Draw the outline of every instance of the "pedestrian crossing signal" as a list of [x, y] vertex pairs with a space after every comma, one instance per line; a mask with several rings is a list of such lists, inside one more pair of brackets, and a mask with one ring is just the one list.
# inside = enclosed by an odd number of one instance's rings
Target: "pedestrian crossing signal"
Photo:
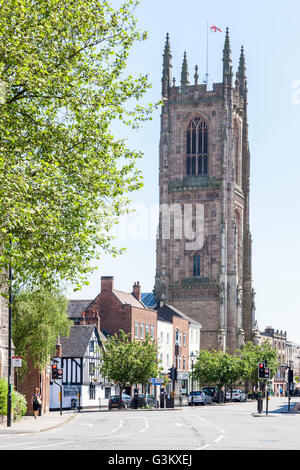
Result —
[[266, 367], [264, 362], [262, 362], [258, 364], [258, 378], [263, 380], [270, 379], [270, 369], [267, 367]]
[[59, 366], [55, 363], [56, 364], [52, 364], [52, 380], [58, 379], [62, 379], [63, 377], [63, 369], [57, 367]]

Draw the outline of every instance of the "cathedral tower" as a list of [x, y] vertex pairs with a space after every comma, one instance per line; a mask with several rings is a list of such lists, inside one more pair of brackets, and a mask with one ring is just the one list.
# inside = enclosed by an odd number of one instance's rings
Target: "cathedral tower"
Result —
[[242, 47], [236, 79], [234, 84], [229, 33], [227, 28], [223, 56], [223, 83], [214, 83], [211, 91], [206, 84], [199, 84], [198, 66], [195, 67], [194, 82], [190, 83], [187, 54], [183, 59], [180, 85], [176, 86], [175, 79], [172, 80], [172, 57], [168, 34], [163, 56], [162, 93], [164, 102], [161, 115], [160, 157], [159, 175], [160, 209], [161, 207], [157, 245], [157, 265], [155, 287], [155, 296], [158, 303], [166, 303], [174, 306], [203, 325], [201, 347], [233, 351], [252, 338], [255, 311], [251, 269], [251, 237], [249, 223], [249, 200], [250, 158], [248, 142], [247, 99], [247, 83], [244, 51]]

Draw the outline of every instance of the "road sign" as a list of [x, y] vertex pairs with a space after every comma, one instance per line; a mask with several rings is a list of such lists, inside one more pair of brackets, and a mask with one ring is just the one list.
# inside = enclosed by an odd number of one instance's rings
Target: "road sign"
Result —
[[12, 366], [15, 367], [22, 367], [22, 357], [12, 357]]
[[161, 378], [151, 378], [150, 381], [152, 385], [160, 385], [164, 383], [165, 379]]

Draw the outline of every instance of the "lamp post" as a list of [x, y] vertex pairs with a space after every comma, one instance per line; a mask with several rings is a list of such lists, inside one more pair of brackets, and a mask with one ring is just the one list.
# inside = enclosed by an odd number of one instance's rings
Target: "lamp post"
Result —
[[9, 271], [9, 314], [8, 337], [8, 384], [7, 407], [7, 427], [11, 427], [11, 422], [12, 400], [12, 283], [13, 279], [12, 274], [12, 267], [10, 262]]
[[[12, 397], [12, 283], [13, 279], [12, 270], [12, 264], [10, 261], [9, 268], [9, 303], [8, 308], [9, 306], [8, 317], [8, 383], [7, 406], [7, 427], [11, 426]], [[0, 105], [4, 105], [6, 102], [6, 83], [2, 80], [0, 80]], [[10, 256], [12, 251], [12, 239], [10, 239]]]
[[196, 357], [196, 355], [192, 352], [190, 355], [192, 371], [192, 375], [191, 390], [191, 405], [192, 407], [194, 403], [193, 400], [193, 396], [194, 380], [193, 376], [194, 368], [194, 361]]

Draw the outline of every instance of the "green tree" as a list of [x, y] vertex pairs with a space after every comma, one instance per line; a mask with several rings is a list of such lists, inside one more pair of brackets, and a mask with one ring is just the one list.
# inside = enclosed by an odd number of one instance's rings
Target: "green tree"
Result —
[[54, 291], [50, 292], [44, 289], [34, 290], [36, 291], [26, 290], [19, 293], [14, 299], [12, 317], [12, 336], [15, 347], [15, 354], [23, 357], [23, 367], [18, 371], [22, 380], [27, 370], [29, 364], [35, 368], [43, 369], [49, 361], [50, 357], [54, 355], [55, 351], [56, 340], [59, 335], [68, 336], [71, 324], [67, 315], [67, 310], [68, 300], [58, 291]]
[[218, 388], [218, 394], [220, 399], [220, 393], [223, 387], [227, 385], [231, 387], [241, 380], [242, 372], [241, 361], [239, 357], [235, 355], [232, 355], [218, 351], [201, 350], [199, 354], [194, 369], [194, 376], [198, 379], [201, 386], [206, 385], [216, 385]]
[[9, 0], [1, 3], [0, 32], [0, 78], [6, 85], [6, 102], [1, 105], [0, 134], [0, 245], [2, 249], [0, 259], [0, 273], [5, 271], [10, 263], [13, 267], [15, 282], [28, 282], [51, 285], [65, 279], [80, 286], [85, 281], [87, 273], [91, 271], [90, 260], [99, 258], [101, 252], [109, 252], [115, 255], [120, 252], [112, 244], [110, 231], [127, 202], [127, 194], [141, 187], [141, 176], [136, 167], [136, 160], [142, 154], [128, 147], [125, 140], [116, 138], [111, 129], [115, 121], [135, 129], [151, 116], [153, 105], [143, 106], [139, 101], [150, 85], [146, 76], [133, 77], [125, 71], [130, 49], [135, 42], [146, 39], [146, 34], [137, 30], [133, 14], [139, 0], [126, 0], [115, 10], [107, 0]]
[[217, 380], [217, 356], [214, 351], [205, 350], [201, 350], [198, 355], [198, 356], [194, 365], [194, 379], [199, 381], [200, 386], [208, 385], [212, 385], [216, 384]]
[[228, 385], [231, 391], [235, 385], [241, 381], [242, 375], [242, 368], [241, 359], [236, 355], [231, 355], [227, 353], [222, 353], [218, 352], [218, 380], [219, 392], [224, 385]]
[[261, 345], [255, 345], [251, 342], [248, 342], [239, 353], [242, 363], [242, 373], [243, 379], [249, 381], [252, 386], [252, 391], [257, 386], [259, 382], [258, 377], [258, 362], [265, 362], [271, 372], [270, 377], [273, 378], [280, 364], [277, 359], [277, 355], [276, 351], [268, 341], [266, 341]]
[[148, 337], [143, 341], [132, 340], [130, 335], [121, 330], [119, 335], [110, 336], [104, 346], [102, 356], [102, 362], [100, 368], [101, 374], [109, 380], [114, 382], [119, 385], [120, 405], [122, 393], [126, 385], [132, 386], [139, 383], [144, 384], [148, 383], [151, 377], [156, 377], [159, 371], [159, 367], [157, 361], [157, 347], [153, 340]]

